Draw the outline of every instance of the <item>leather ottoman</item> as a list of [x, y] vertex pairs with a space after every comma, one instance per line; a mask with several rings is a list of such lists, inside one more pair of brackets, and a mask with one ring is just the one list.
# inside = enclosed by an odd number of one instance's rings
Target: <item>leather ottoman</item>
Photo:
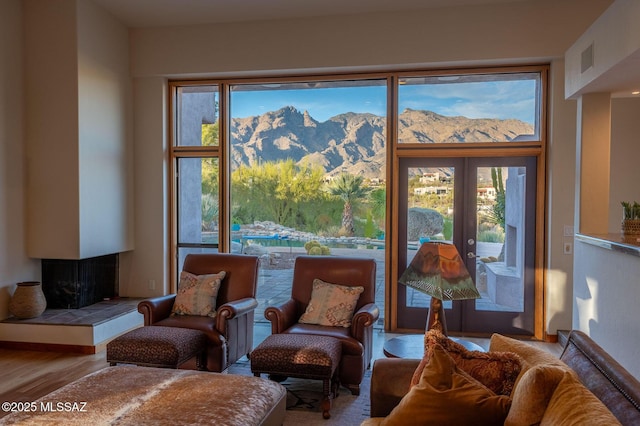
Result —
[[322, 403], [323, 417], [326, 419], [330, 418], [331, 399], [336, 396], [339, 384], [337, 373], [341, 355], [341, 342], [336, 338], [324, 336], [297, 334], [277, 334], [269, 336], [250, 353], [251, 371], [258, 377], [263, 373], [273, 376], [317, 379], [323, 381], [323, 399]]
[[118, 337], [107, 344], [106, 360], [113, 366], [119, 363], [134, 364], [141, 366], [175, 368], [197, 355], [197, 364], [198, 370], [207, 370], [206, 348], [207, 340], [205, 333], [198, 330], [174, 327], [150, 326], [146, 326], [132, 330]]

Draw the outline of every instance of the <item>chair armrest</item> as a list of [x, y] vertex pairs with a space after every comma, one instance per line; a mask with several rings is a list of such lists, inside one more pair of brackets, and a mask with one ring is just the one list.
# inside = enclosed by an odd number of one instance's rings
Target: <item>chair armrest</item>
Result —
[[138, 307], [138, 312], [144, 315], [144, 325], [147, 326], [151, 325], [170, 316], [173, 305], [175, 300], [176, 294], [167, 295], [148, 299], [139, 302]]
[[420, 362], [420, 359], [383, 358], [375, 359], [372, 371], [370, 397], [370, 417], [386, 417], [400, 401], [409, 390], [410, 383], [413, 375]]
[[218, 308], [216, 323], [216, 328], [222, 333], [226, 335], [226, 322], [231, 319], [244, 315], [249, 312], [254, 311], [258, 305], [257, 299], [253, 298], [245, 298], [225, 303]]
[[352, 319], [351, 331], [351, 335], [359, 341], [363, 343], [365, 336], [364, 330], [368, 327], [373, 326], [379, 317], [379, 308], [372, 302], [361, 307], [354, 315]]
[[272, 334], [279, 334], [291, 326], [297, 321], [296, 314], [296, 301], [290, 298], [288, 301], [279, 306], [274, 306], [266, 308], [264, 314], [265, 318], [271, 322], [272, 330]]

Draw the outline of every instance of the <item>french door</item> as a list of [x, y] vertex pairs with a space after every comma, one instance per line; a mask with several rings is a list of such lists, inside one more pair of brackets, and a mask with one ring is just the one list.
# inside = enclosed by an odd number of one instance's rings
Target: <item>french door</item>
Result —
[[[534, 335], [536, 171], [536, 157], [462, 157], [458, 158], [400, 158], [399, 163], [399, 204], [398, 269], [400, 275], [412, 259], [421, 243], [427, 241], [443, 240], [454, 244], [465, 261], [468, 270], [481, 295], [480, 300], [444, 301], [448, 331], [453, 332], [502, 333], [507, 334]], [[397, 326], [402, 329], [424, 329], [430, 300], [430, 296], [397, 283]]]

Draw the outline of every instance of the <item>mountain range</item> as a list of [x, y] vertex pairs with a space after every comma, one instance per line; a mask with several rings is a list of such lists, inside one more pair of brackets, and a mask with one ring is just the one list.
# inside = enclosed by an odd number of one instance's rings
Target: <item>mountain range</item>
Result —
[[[260, 161], [275, 161], [290, 158], [297, 162], [309, 162], [322, 165], [329, 176], [345, 171], [354, 174], [361, 174], [368, 178], [384, 178], [386, 157], [386, 118], [368, 113], [346, 113], [337, 115], [323, 122], [316, 121], [307, 111], [301, 112], [291, 106], [257, 116], [231, 119], [232, 166], [256, 164]], [[448, 143], [510, 141], [522, 135], [530, 135], [534, 133], [533, 125], [514, 119], [472, 119], [460, 116], [456, 117], [443, 116], [430, 111], [406, 109], [399, 115], [398, 138], [400, 142], [429, 143]]]

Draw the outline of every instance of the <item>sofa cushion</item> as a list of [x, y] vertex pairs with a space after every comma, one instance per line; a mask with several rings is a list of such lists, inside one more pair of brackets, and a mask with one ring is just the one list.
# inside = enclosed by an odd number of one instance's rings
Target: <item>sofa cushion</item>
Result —
[[497, 394], [502, 395], [510, 395], [517, 377], [520, 373], [522, 360], [517, 354], [510, 352], [493, 352], [469, 351], [462, 345], [452, 340], [437, 330], [429, 330], [425, 335], [425, 354], [412, 379], [411, 386], [417, 384], [420, 378], [422, 370], [429, 361], [433, 348], [437, 345], [443, 347], [454, 360], [457, 366]]
[[540, 426], [585, 426], [620, 425], [620, 423], [601, 401], [581, 383], [573, 371], [567, 370], [564, 374], [561, 380], [552, 396], [541, 420]]
[[565, 375], [566, 370], [560, 367], [544, 364], [533, 366], [522, 375], [517, 387], [513, 391], [511, 408], [505, 422], [505, 426], [527, 426], [539, 424], [544, 414], [550, 399], [558, 384]]
[[206, 316], [214, 318], [216, 315], [216, 300], [222, 279], [224, 279], [226, 272], [222, 271], [216, 274], [195, 275], [183, 270], [180, 275], [180, 280], [178, 289], [172, 310], [172, 315], [187, 315]]
[[388, 425], [427, 424], [450, 425], [470, 424], [479, 425], [502, 425], [507, 415], [511, 401], [508, 397], [496, 394], [459, 368], [443, 347], [435, 344], [428, 362], [422, 372], [419, 383], [411, 389], [381, 424]]
[[314, 279], [313, 283], [311, 299], [304, 314], [300, 317], [299, 322], [309, 324], [328, 326], [350, 327], [354, 311], [360, 295], [364, 291], [364, 287], [360, 286], [347, 286], [328, 283], [318, 279]]
[[536, 365], [543, 364], [556, 366], [569, 371], [569, 367], [556, 356], [550, 353], [540, 349], [528, 343], [504, 336], [496, 333], [492, 335], [489, 347], [490, 351], [507, 351], [517, 353], [523, 361], [522, 369], [513, 387], [516, 388], [521, 378], [527, 370]]

